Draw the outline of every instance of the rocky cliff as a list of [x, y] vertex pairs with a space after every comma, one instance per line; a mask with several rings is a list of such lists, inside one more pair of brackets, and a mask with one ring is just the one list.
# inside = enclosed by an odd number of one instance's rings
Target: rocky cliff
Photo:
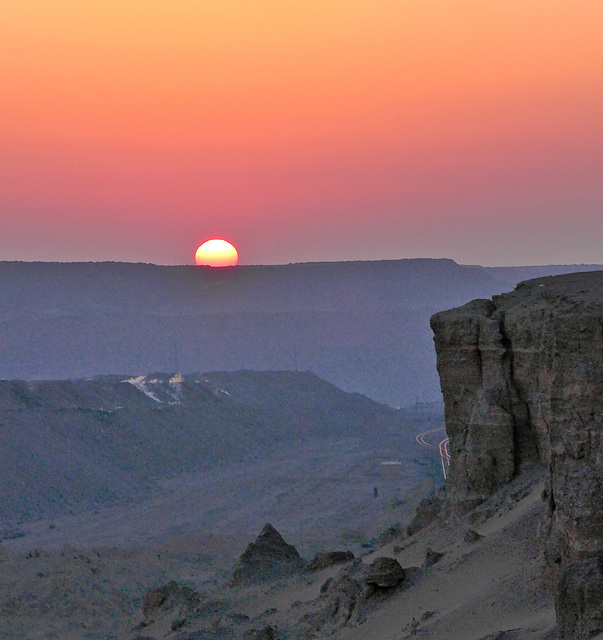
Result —
[[547, 556], [553, 570], [559, 631], [563, 638], [588, 638], [603, 629], [603, 271], [531, 280], [520, 284], [513, 292], [485, 300], [476, 300], [460, 308], [436, 314], [432, 320], [452, 460], [446, 491], [448, 508], [466, 513], [531, 465], [544, 465], [549, 471], [547, 495], [549, 510]]

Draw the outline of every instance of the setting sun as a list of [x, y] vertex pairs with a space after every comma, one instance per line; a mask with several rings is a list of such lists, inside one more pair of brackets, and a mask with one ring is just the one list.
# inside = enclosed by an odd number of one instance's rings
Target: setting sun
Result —
[[222, 239], [212, 239], [205, 242], [198, 247], [195, 253], [195, 265], [202, 266], [222, 267], [231, 266], [237, 266], [239, 257], [237, 250], [232, 244]]

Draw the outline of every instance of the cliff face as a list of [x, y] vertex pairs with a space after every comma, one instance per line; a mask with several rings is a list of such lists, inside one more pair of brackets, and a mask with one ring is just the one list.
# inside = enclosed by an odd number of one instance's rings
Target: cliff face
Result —
[[603, 271], [538, 279], [519, 284], [515, 291], [487, 300], [477, 300], [459, 308], [436, 314], [432, 320], [452, 461], [446, 490], [448, 506], [457, 511], [467, 511], [507, 483], [527, 465], [540, 464], [549, 468], [548, 490], [549, 511], [547, 556], [556, 575], [558, 624], [562, 637], [583, 638], [603, 629]]

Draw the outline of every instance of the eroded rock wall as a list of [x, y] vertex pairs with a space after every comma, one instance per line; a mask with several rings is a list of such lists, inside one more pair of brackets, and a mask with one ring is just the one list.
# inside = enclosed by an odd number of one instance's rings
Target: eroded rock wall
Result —
[[[452, 460], [446, 491], [449, 508], [462, 512], [471, 509], [504, 485], [526, 465], [539, 464], [549, 468], [548, 490], [549, 512], [547, 557], [556, 574], [558, 622], [562, 637], [583, 638], [603, 629], [603, 570], [598, 570], [603, 564], [603, 271], [534, 280], [519, 284], [514, 292], [486, 300], [477, 300], [459, 308], [434, 315], [432, 322]], [[598, 607], [588, 604], [598, 601]]]

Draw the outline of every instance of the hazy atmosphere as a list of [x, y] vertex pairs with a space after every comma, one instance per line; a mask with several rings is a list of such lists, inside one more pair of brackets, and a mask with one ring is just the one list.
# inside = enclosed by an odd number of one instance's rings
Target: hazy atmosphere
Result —
[[603, 0], [4, 0], [0, 14], [0, 640], [603, 640]]
[[603, 39], [603, 4], [589, 0], [513, 0], [507, 3], [478, 0], [372, 0], [289, 1], [87, 0], [10, 0], [3, 5], [0, 27], [0, 223], [0, 256], [5, 260], [82, 261], [108, 260], [190, 265], [197, 245], [211, 236], [226, 237], [239, 248], [241, 264], [277, 264], [289, 262], [447, 257], [465, 265], [600, 263], [603, 240]]

